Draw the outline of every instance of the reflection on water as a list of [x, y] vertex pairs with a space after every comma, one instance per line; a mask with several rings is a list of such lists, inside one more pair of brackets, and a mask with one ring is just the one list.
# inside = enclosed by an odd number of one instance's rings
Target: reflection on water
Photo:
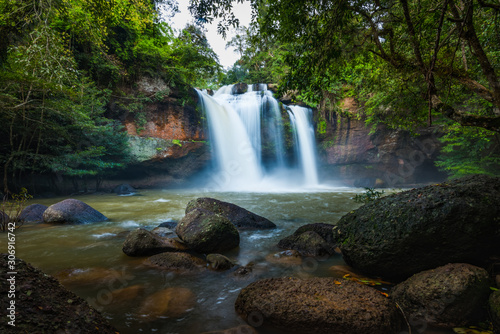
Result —
[[[17, 256], [46, 272], [56, 276], [66, 287], [88, 301], [99, 310], [123, 333], [195, 333], [232, 328], [245, 323], [234, 312], [234, 302], [240, 290], [258, 278], [282, 276], [310, 277], [337, 275], [328, 268], [345, 264], [339, 255], [323, 260], [307, 260], [296, 266], [281, 266], [267, 262], [265, 256], [280, 251], [276, 246], [280, 239], [292, 233], [301, 225], [312, 223], [336, 223], [341, 216], [360, 206], [351, 199], [361, 189], [339, 188], [334, 191], [309, 193], [202, 193], [191, 190], [145, 190], [134, 196], [118, 196], [111, 194], [78, 196], [77, 198], [95, 208], [109, 218], [107, 222], [85, 225], [26, 225], [17, 231]], [[127, 257], [121, 250], [127, 232], [139, 227], [151, 229], [163, 222], [182, 219], [187, 202], [198, 197], [211, 197], [234, 203], [271, 220], [279, 227], [275, 230], [257, 231], [241, 231], [240, 248], [224, 254], [241, 266], [253, 264], [253, 271], [244, 277], [235, 276], [234, 271], [224, 272], [207, 271], [197, 274], [188, 275], [154, 269], [143, 265], [144, 258]], [[51, 205], [64, 198], [55, 198], [35, 201], [40, 204]], [[144, 312], [163, 314], [153, 319]], [[261, 329], [260, 333], [268, 332]]]

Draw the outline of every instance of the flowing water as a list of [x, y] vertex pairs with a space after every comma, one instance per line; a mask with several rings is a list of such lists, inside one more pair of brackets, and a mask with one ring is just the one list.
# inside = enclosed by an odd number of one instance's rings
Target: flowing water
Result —
[[[279, 104], [265, 84], [249, 85], [248, 91], [243, 94], [233, 94], [233, 86], [222, 87], [212, 97], [199, 90], [200, 104], [207, 117], [208, 131], [214, 155], [214, 164], [208, 188], [215, 190], [232, 191], [261, 191], [278, 190], [282, 191], [302, 189], [317, 190], [320, 185], [318, 181], [316, 152], [314, 130], [312, 120], [312, 110], [298, 106], [283, 106], [283, 114]], [[284, 122], [290, 123], [288, 135], [294, 154], [286, 151]]]
[[[361, 189], [347, 188], [333, 188], [328, 192], [302, 193], [202, 193], [196, 190], [145, 190], [134, 196], [119, 196], [111, 194], [77, 196], [82, 200], [107, 216], [110, 220], [106, 222], [83, 225], [26, 225], [17, 231], [17, 256], [46, 272], [59, 278], [67, 288], [87, 300], [100, 311], [123, 333], [200, 333], [205, 331], [226, 329], [245, 323], [234, 311], [234, 302], [240, 290], [258, 278], [286, 276], [306, 277], [335, 275], [328, 268], [345, 263], [339, 254], [323, 260], [306, 259], [300, 266], [284, 267], [269, 262], [266, 257], [280, 251], [276, 245], [280, 239], [291, 234], [300, 226], [310, 223], [335, 223], [342, 215], [360, 206], [351, 199]], [[255, 269], [248, 277], [237, 278], [232, 271], [224, 272], [207, 271], [199, 274], [181, 274], [152, 268], [143, 264], [145, 257], [127, 257], [121, 250], [127, 231], [140, 227], [152, 229], [162, 222], [181, 219], [188, 200], [203, 196], [216, 198], [234, 203], [269, 219], [277, 225], [278, 229], [258, 231], [241, 231], [240, 248], [224, 254], [240, 265], [246, 265], [251, 262], [255, 262]], [[142, 306], [153, 293], [168, 288], [178, 289], [187, 288], [195, 295], [195, 302], [180, 316], [149, 319], [143, 312]], [[135, 298], [116, 298], [112, 292], [126, 287], [139, 287], [142, 293]], [[35, 201], [49, 206], [64, 198], [55, 198]]]

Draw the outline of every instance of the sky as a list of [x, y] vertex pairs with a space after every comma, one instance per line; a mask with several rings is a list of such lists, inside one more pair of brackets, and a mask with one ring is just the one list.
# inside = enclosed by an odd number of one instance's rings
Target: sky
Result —
[[[226, 44], [234, 35], [234, 31], [229, 31], [225, 39], [217, 33], [217, 21], [214, 21], [211, 25], [206, 24], [205, 26], [207, 39], [213, 50], [218, 54], [220, 63], [225, 68], [230, 67], [238, 60], [239, 56], [232, 48], [225, 49]], [[188, 9], [189, 0], [178, 0], [179, 10], [180, 12], [176, 14], [173, 18], [168, 19], [169, 22], [174, 29], [179, 30], [183, 29], [187, 23], [193, 23], [194, 21]], [[240, 26], [248, 26], [251, 20], [251, 9], [249, 0], [242, 3], [235, 3], [232, 7], [236, 17], [240, 20]]]

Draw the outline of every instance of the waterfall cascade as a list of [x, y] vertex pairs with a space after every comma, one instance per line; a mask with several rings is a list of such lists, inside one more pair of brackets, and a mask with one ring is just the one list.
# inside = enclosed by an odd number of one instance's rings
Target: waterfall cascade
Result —
[[278, 102], [264, 84], [248, 85], [247, 93], [241, 94], [233, 94], [233, 86], [222, 86], [212, 97], [204, 92], [198, 91], [202, 108], [207, 117], [209, 135], [214, 157], [213, 162], [213, 170], [210, 174], [210, 181], [207, 187], [212, 190], [235, 191], [262, 191], [267, 192], [318, 187], [318, 182], [315, 140], [310, 109], [298, 106], [287, 106], [287, 112], [283, 113]]

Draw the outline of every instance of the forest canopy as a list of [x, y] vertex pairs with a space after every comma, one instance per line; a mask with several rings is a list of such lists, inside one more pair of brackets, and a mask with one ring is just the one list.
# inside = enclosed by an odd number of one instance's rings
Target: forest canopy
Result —
[[217, 56], [210, 48], [203, 33], [198, 27], [188, 26], [177, 36], [162, 18], [162, 14], [175, 14], [176, 1], [126, 0], [0, 0], [0, 123], [0, 160], [4, 194], [9, 192], [9, 186], [15, 186], [22, 177], [31, 174], [76, 178], [95, 177], [99, 180], [104, 176], [126, 165], [130, 159], [126, 135], [119, 122], [105, 116], [107, 101], [122, 97], [130, 111], [140, 111], [142, 104], [156, 97], [128, 95], [122, 90], [144, 76], [159, 77], [167, 84], [168, 91], [175, 90], [185, 93], [192, 85], [206, 86], [217, 83], [222, 72]]

